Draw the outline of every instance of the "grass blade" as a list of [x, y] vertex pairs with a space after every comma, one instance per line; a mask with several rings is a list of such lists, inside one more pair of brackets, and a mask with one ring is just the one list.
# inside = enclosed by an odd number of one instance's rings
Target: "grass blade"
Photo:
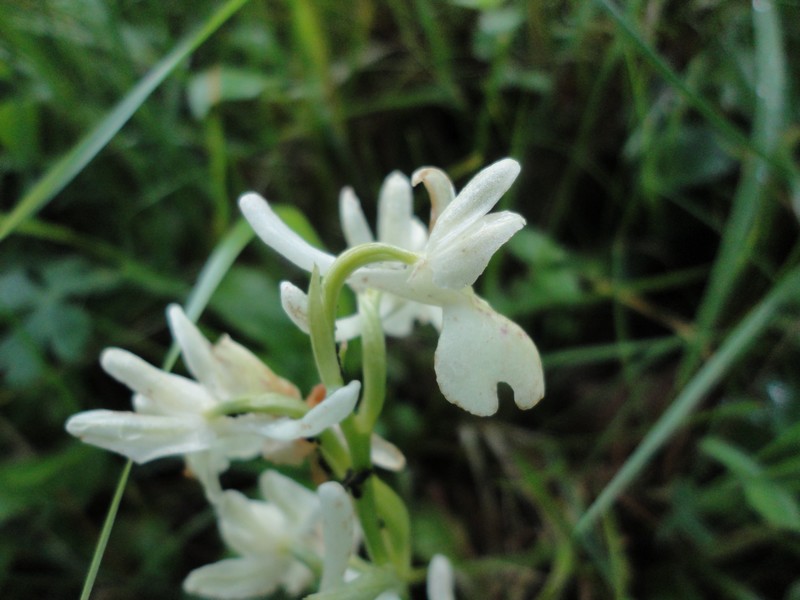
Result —
[[[746, 163], [734, 197], [731, 213], [723, 232], [721, 242], [697, 316], [698, 335], [683, 363], [679, 380], [683, 380], [695, 367], [703, 345], [720, 317], [739, 277], [747, 263], [756, 240], [752, 234], [759, 221], [758, 216], [767, 208], [764, 202], [767, 189], [765, 182], [769, 174], [769, 163], [759, 156]], [[776, 151], [781, 134], [786, 126], [786, 65], [778, 16], [774, 4], [768, 0], [764, 0], [753, 6], [756, 66], [756, 104], [752, 136], [753, 144], [771, 155]]]
[[[630, 39], [651, 66], [681, 94], [688, 103], [704, 117], [708, 122], [731, 142], [742, 149], [746, 149], [767, 161], [770, 165], [786, 175], [790, 175], [790, 167], [775, 160], [771, 152], [761, 144], [749, 139], [741, 130], [717, 111], [715, 107], [693, 91], [680, 76], [669, 65], [642, 37], [638, 32], [636, 28], [611, 0], [597, 0], [598, 3], [614, 21], [622, 32]], [[768, 0], [764, 2], [771, 4]]]
[[150, 71], [138, 83], [111, 111], [104, 119], [49, 169], [23, 197], [0, 225], [0, 242], [4, 239], [24, 221], [36, 213], [75, 178], [84, 168], [112, 139], [151, 94], [167, 77], [174, 69], [249, 0], [230, 0], [207, 20], [199, 30], [185, 38]]
[[81, 593], [80, 600], [88, 600], [94, 585], [99, 569], [111, 532], [132, 466], [132, 461], [128, 460], [121, 474], [105, 520], [100, 536], [96, 545], [92, 560], [84, 582], [84, 585]]
[[670, 407], [653, 426], [637, 448], [578, 521], [574, 531], [575, 535], [582, 536], [640, 473], [666, 441], [685, 423], [688, 417], [706, 395], [734, 365], [770, 323], [777, 312], [789, 298], [800, 298], [800, 267], [796, 267], [786, 275], [760, 303], [739, 324], [720, 347], [716, 354], [711, 357], [681, 392]]
[[[199, 274], [197, 282], [187, 300], [185, 306], [186, 315], [193, 321], [197, 320], [209, 302], [211, 297], [237, 257], [254, 236], [254, 232], [247, 221], [242, 218], [236, 224], [222, 240], [214, 250]], [[179, 352], [178, 344], [174, 341], [165, 360], [165, 368], [169, 369], [173, 366]]]

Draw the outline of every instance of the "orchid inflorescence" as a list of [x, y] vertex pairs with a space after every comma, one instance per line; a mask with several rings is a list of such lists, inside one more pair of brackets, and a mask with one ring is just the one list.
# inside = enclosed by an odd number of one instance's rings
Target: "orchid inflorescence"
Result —
[[[183, 583], [187, 592], [210, 598], [247, 598], [266, 595], [280, 589], [295, 596], [317, 587], [311, 598], [389, 599], [406, 597], [408, 585], [413, 582], [408, 516], [404, 503], [374, 471], [374, 466], [400, 471], [406, 463], [400, 450], [373, 432], [385, 400], [385, 336], [408, 336], [416, 323], [430, 323], [440, 332], [433, 365], [439, 387], [446, 400], [475, 415], [488, 416], [498, 411], [498, 383], [509, 384], [518, 408], [531, 408], [545, 395], [541, 362], [535, 344], [519, 326], [498, 313], [471, 288], [494, 254], [526, 221], [510, 211], [489, 213], [520, 172], [518, 162], [505, 158], [480, 171], [458, 195], [444, 171], [429, 167], [419, 169], [409, 178], [395, 171], [383, 182], [378, 201], [377, 236], [372, 233], [354, 191], [347, 187], [340, 194], [340, 218], [348, 249], [337, 256], [315, 248], [286, 225], [259, 194], [247, 192], [239, 200], [241, 210], [259, 237], [274, 250], [312, 275], [306, 292], [287, 282], [281, 283], [281, 300], [288, 317], [309, 336], [320, 383], [304, 401], [296, 385], [280, 377], [251, 352], [226, 335], [212, 345], [176, 304], [167, 308], [168, 323], [192, 379], [162, 371], [123, 349], [105, 349], [100, 361], [106, 372], [134, 391], [132, 412], [92, 410], [73, 415], [66, 424], [67, 430], [85, 442], [119, 453], [140, 464], [165, 456], [183, 456], [215, 511], [221, 536], [236, 556], [193, 570]], [[315, 455], [331, 476], [314, 491], [273, 469], [266, 470], [259, 479], [260, 500], [221, 486], [220, 476], [232, 462], [260, 456], [274, 465], [295, 464]], [[447, 600], [455, 597], [452, 568], [446, 558], [437, 554], [428, 566], [428, 598]], [[364, 347], [363, 381], [343, 381], [336, 344], [360, 336]], [[432, 206], [429, 227], [412, 214], [412, 186], [421, 183], [426, 187]], [[345, 284], [356, 293], [358, 310], [354, 315], [337, 318], [337, 299]]]

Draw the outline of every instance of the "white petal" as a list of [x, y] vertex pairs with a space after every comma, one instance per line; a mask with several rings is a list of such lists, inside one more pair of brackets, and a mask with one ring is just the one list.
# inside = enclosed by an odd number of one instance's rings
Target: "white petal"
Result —
[[101, 364], [104, 370], [116, 379], [134, 391], [152, 400], [150, 406], [153, 411], [157, 410], [162, 414], [169, 415], [198, 414], [214, 405], [215, 401], [201, 385], [192, 380], [162, 371], [133, 354], [119, 348], [107, 348], [101, 355]]
[[427, 243], [428, 239], [429, 229], [417, 217], [413, 217], [411, 221], [409, 250], [419, 253], [423, 251]]
[[351, 414], [354, 409], [358, 399], [360, 388], [360, 382], [353, 381], [332, 393], [300, 419], [281, 419], [260, 428], [261, 434], [274, 439], [286, 440], [312, 437], [317, 435], [329, 427], [338, 423]]
[[285, 224], [274, 212], [265, 199], [255, 193], [246, 193], [239, 200], [240, 209], [259, 237], [269, 246], [299, 267], [310, 272], [315, 264], [322, 275], [331, 267], [335, 257], [312, 246]]
[[320, 591], [335, 589], [343, 584], [343, 578], [353, 546], [355, 530], [355, 520], [351, 501], [347, 493], [338, 482], [326, 482], [319, 486], [318, 493], [322, 510], [322, 527], [324, 547], [323, 570], [320, 586]]
[[376, 434], [372, 434], [371, 439], [370, 453], [372, 462], [377, 466], [392, 471], [400, 471], [406, 467], [406, 459], [398, 447]]
[[308, 314], [308, 295], [292, 283], [284, 280], [280, 285], [280, 291], [282, 307], [289, 318], [300, 330], [307, 334], [310, 332], [310, 328]]
[[207, 499], [212, 504], [216, 504], [220, 499], [222, 495], [222, 489], [219, 480], [219, 474], [227, 469], [229, 465], [228, 459], [210, 450], [207, 451], [195, 452], [185, 455], [186, 465], [188, 470], [201, 484]]
[[406, 249], [411, 249], [411, 228], [413, 205], [412, 189], [407, 177], [396, 171], [386, 177], [380, 192], [378, 206], [378, 240], [383, 243]]
[[465, 187], [441, 214], [431, 232], [427, 250], [431, 254], [456, 241], [464, 230], [491, 210], [501, 197], [509, 188], [520, 171], [520, 166], [515, 160], [506, 158], [481, 170]]
[[218, 523], [223, 538], [228, 545], [242, 555], [261, 556], [263, 561], [278, 560], [284, 555], [288, 555], [288, 549], [284, 546], [290, 539], [290, 533], [285, 515], [274, 505], [262, 501], [252, 500], [235, 490], [226, 490], [217, 504]]
[[295, 398], [301, 398], [301, 394], [296, 386], [289, 381], [277, 375], [253, 353], [227, 335], [223, 335], [212, 348], [218, 385], [225, 397], [229, 399], [265, 393], [276, 393]]
[[346, 187], [341, 190], [339, 206], [340, 219], [345, 239], [349, 247], [372, 242], [374, 241], [373, 235], [365, 217], [360, 203], [352, 188]]
[[186, 316], [181, 307], [172, 303], [167, 310], [167, 317], [173, 337], [181, 348], [182, 355], [188, 369], [198, 382], [202, 384], [219, 398], [221, 392], [217, 389], [215, 374], [216, 369], [211, 350], [211, 345], [191, 320]]
[[277, 589], [286, 566], [283, 561], [268, 562], [259, 557], [244, 557], [227, 559], [195, 569], [188, 575], [183, 584], [184, 590], [188, 593], [210, 598], [225, 599], [240, 599], [258, 597], [271, 593]]
[[258, 432], [260, 426], [272, 420], [271, 416], [259, 414], [246, 414], [234, 417], [227, 416], [217, 417], [210, 421], [210, 426], [218, 438], [214, 445], [215, 450], [228, 458], [247, 460], [254, 458], [262, 452], [263, 438]]
[[320, 502], [317, 494], [288, 477], [275, 470], [267, 470], [259, 477], [259, 487], [263, 497], [276, 505], [286, 516], [291, 524], [295, 526], [304, 526], [307, 522], [311, 521], [319, 514]]
[[348, 282], [364, 288], [371, 288], [390, 293], [405, 299], [414, 301], [424, 304], [441, 306], [456, 300], [462, 295], [462, 291], [438, 287], [432, 282], [432, 272], [425, 260], [421, 259], [410, 268], [395, 266], [367, 267], [357, 270]]
[[417, 316], [417, 307], [422, 307], [423, 305], [388, 294], [385, 294], [381, 299], [380, 314], [384, 332], [388, 335], [394, 337], [403, 337], [407, 336], [412, 332], [414, 323]]
[[453, 570], [451, 565], [448, 559], [442, 555], [436, 553], [431, 560], [428, 568], [427, 585], [427, 594], [428, 600], [455, 600]]
[[461, 302], [449, 304], [443, 307], [443, 327], [435, 355], [435, 370], [440, 389], [447, 400], [476, 415], [487, 416], [496, 412], [498, 407], [497, 384], [505, 381], [513, 389], [515, 402], [520, 409], [532, 408], [544, 395], [544, 382], [540, 358], [537, 349], [526, 333], [516, 324], [494, 311], [486, 302], [471, 294]]
[[87, 443], [124, 455], [138, 463], [144, 463], [157, 458], [172, 455], [178, 455], [207, 449], [214, 439], [213, 432], [206, 427], [204, 420], [200, 417], [189, 415], [181, 417], [154, 415], [142, 415], [130, 412], [122, 412], [98, 409], [79, 413], [71, 417], [66, 424], [67, 432]]
[[433, 167], [423, 167], [416, 170], [412, 175], [411, 182], [415, 186], [422, 182], [427, 190], [431, 203], [431, 214], [430, 223], [433, 228], [439, 216], [455, 198], [455, 191], [451, 181], [445, 172], [440, 169]]
[[525, 222], [524, 218], [515, 213], [503, 211], [483, 217], [461, 232], [458, 238], [452, 240], [445, 246], [441, 246], [437, 252], [429, 254], [428, 258], [430, 267], [433, 273], [433, 281], [436, 285], [444, 288], [459, 289], [472, 285], [478, 277], [483, 272], [492, 256], [513, 234], [524, 226]]
[[356, 313], [347, 317], [337, 319], [335, 323], [335, 338], [337, 342], [341, 342], [353, 339], [360, 336], [362, 331], [362, 320], [360, 315]]

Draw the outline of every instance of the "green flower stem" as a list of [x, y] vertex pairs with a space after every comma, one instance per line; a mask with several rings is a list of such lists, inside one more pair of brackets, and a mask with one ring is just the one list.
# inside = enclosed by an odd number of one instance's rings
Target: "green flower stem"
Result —
[[320, 444], [320, 450], [325, 461], [330, 469], [333, 476], [339, 479], [344, 478], [352, 463], [349, 452], [347, 447], [333, 431], [329, 429], [321, 433], [318, 437]]
[[207, 416], [222, 416], [249, 413], [263, 413], [276, 416], [284, 416], [294, 418], [302, 418], [310, 409], [300, 399], [275, 393], [269, 393], [254, 397], [234, 399], [222, 402], [207, 412]]
[[323, 295], [325, 302], [326, 316], [332, 325], [335, 321], [336, 311], [339, 293], [349, 277], [358, 269], [370, 264], [387, 261], [412, 264], [419, 259], [419, 255], [394, 246], [378, 243], [369, 243], [356, 246], [342, 253], [335, 261], [323, 280]]
[[343, 381], [336, 351], [335, 330], [336, 309], [340, 292], [347, 280], [357, 269], [376, 262], [391, 261], [411, 264], [418, 260], [418, 255], [390, 245], [375, 243], [370, 243], [357, 246], [346, 251], [337, 258], [322, 280], [315, 268], [312, 274], [308, 292], [309, 304], [308, 310], [310, 334], [313, 352], [322, 382], [330, 392], [343, 385]]
[[335, 317], [329, 317], [325, 307], [325, 299], [323, 291], [323, 285], [316, 267], [312, 273], [308, 292], [309, 304], [308, 311], [310, 335], [313, 353], [320, 377], [328, 393], [343, 386], [343, 380], [338, 359], [334, 334]]
[[412, 571], [411, 566], [411, 543], [409, 514], [404, 502], [391, 487], [377, 477], [371, 477], [370, 481], [374, 487], [376, 502], [379, 508], [378, 515], [383, 522], [383, 533], [386, 545], [390, 553], [390, 559], [402, 579], [408, 581]]
[[[406, 555], [406, 544], [396, 548], [387, 547], [398, 537], [386, 534], [382, 523], [393, 507], [382, 507], [378, 500], [378, 490], [388, 487], [373, 474], [370, 454], [372, 430], [382, 408], [385, 395], [386, 362], [385, 347], [378, 308], [380, 295], [367, 291], [358, 301], [364, 329], [364, 383], [361, 407], [340, 424], [349, 448], [352, 473], [356, 478], [366, 474], [366, 479], [358, 484], [355, 505], [369, 556], [376, 565], [384, 565], [392, 562], [405, 573], [408, 567], [407, 563], [395, 558], [397, 554]], [[412, 264], [418, 260], [418, 255], [390, 245], [371, 243], [357, 246], [345, 252], [338, 257], [325, 277], [321, 279], [317, 270], [313, 270], [308, 292], [308, 315], [312, 349], [320, 376], [329, 393], [344, 384], [338, 359], [335, 338], [335, 322], [338, 299], [342, 288], [357, 269], [373, 263], [388, 261]], [[342, 470], [348, 461], [334, 441], [331, 431], [321, 436], [322, 449], [326, 459], [336, 475], [342, 478]], [[400, 503], [403, 513], [407, 514], [398, 497], [393, 495]]]
[[341, 426], [350, 448], [353, 462], [353, 471], [357, 477], [359, 473], [371, 473], [360, 486], [360, 494], [356, 494], [356, 512], [360, 521], [368, 553], [374, 563], [381, 565], [388, 564], [391, 558], [382, 527], [380, 512], [376, 497], [377, 475], [372, 472], [371, 451], [371, 440], [373, 428], [382, 407], [385, 394], [386, 363], [385, 344], [378, 308], [380, 295], [376, 292], [368, 291], [359, 295], [359, 312], [362, 323], [362, 362], [363, 382], [361, 402], [357, 412], [346, 419]]
[[380, 293], [370, 291], [359, 295], [358, 302], [362, 326], [362, 356], [363, 386], [362, 399], [356, 418], [358, 430], [371, 433], [383, 408], [386, 390], [386, 351], [385, 340], [379, 312], [380, 300]]

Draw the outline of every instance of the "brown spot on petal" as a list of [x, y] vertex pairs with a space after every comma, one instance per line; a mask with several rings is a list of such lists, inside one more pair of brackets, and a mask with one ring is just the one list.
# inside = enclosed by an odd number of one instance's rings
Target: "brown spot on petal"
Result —
[[325, 399], [326, 395], [326, 389], [324, 384], [320, 383], [314, 386], [306, 399], [306, 402], [309, 407], [312, 408], [318, 405]]

